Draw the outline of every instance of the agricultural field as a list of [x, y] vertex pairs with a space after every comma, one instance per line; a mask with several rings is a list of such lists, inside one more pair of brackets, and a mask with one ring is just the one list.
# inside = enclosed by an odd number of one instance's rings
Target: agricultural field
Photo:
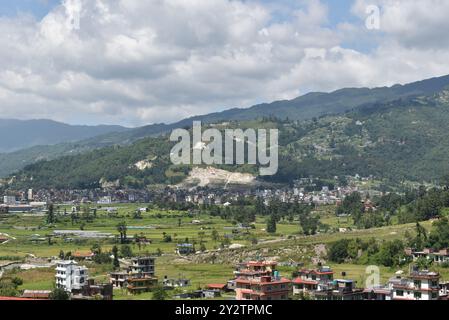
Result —
[[[0, 234], [8, 236], [10, 240], [0, 245], [0, 266], [12, 261], [24, 261], [26, 257], [47, 258], [57, 258], [61, 252], [89, 251], [94, 245], [100, 245], [104, 252], [109, 252], [116, 244], [120, 249], [118, 224], [126, 221], [128, 238], [132, 240], [135, 236], [144, 237], [152, 243], [139, 245], [132, 242], [129, 245], [134, 255], [156, 255], [156, 274], [161, 281], [164, 277], [191, 279], [191, 285], [186, 288], [170, 291], [170, 297], [185, 290], [192, 291], [205, 286], [209, 283], [225, 283], [232, 278], [235, 263], [264, 252], [264, 257], [278, 257], [280, 261], [294, 261], [300, 263], [305, 267], [314, 267], [313, 259], [322, 256], [326, 246], [340, 239], [360, 239], [367, 240], [371, 238], [387, 240], [403, 239], [406, 233], [414, 230], [415, 224], [394, 225], [366, 230], [357, 230], [354, 226], [351, 218], [339, 218], [335, 216], [335, 208], [331, 206], [318, 207], [312, 214], [319, 217], [321, 223], [329, 226], [329, 232], [308, 236], [302, 234], [299, 222], [283, 220], [277, 224], [277, 231], [274, 235], [266, 232], [266, 217], [257, 216], [254, 227], [246, 229], [240, 228], [235, 224], [218, 217], [180, 211], [152, 210], [135, 214], [140, 208], [145, 208], [144, 204], [116, 204], [109, 206], [116, 208], [113, 215], [102, 207], [98, 207], [94, 218], [73, 221], [70, 214], [63, 214], [71, 211], [71, 207], [61, 205], [55, 207], [57, 221], [48, 227], [45, 214], [32, 214], [4, 215], [0, 216]], [[54, 268], [40, 268], [28, 270], [14, 270], [9, 272], [24, 280], [19, 289], [42, 290], [52, 290], [54, 286]], [[344, 263], [329, 265], [334, 269], [336, 277], [344, 277], [356, 280], [359, 285], [364, 285], [367, 275], [365, 265]], [[110, 238], [102, 239], [84, 239], [73, 237], [57, 237], [51, 236], [55, 230], [81, 230], [110, 234]], [[112, 265], [86, 262], [90, 277], [99, 282], [107, 281]], [[183, 257], [176, 254], [176, 244], [186, 242], [193, 243], [198, 251], [202, 243], [207, 251], [191, 256]], [[118, 300], [137, 299], [146, 300], [152, 298], [152, 293], [147, 293], [137, 296], [131, 296], [123, 290], [115, 290], [113, 298]], [[385, 282], [397, 272], [398, 268], [380, 267], [381, 283]], [[290, 277], [298, 268], [283, 266], [279, 268], [284, 276]], [[243, 249], [231, 250], [222, 248], [224, 243], [243, 245]], [[437, 268], [445, 280], [449, 280], [449, 269]], [[216, 253], [221, 259], [216, 263], [209, 258]], [[429, 230], [431, 222], [423, 222], [423, 226]], [[407, 273], [409, 267], [404, 265], [402, 272]], [[317, 247], [322, 247], [323, 253], [316, 252]], [[346, 232], [337, 232], [342, 227]], [[221, 299], [232, 298], [224, 295]], [[171, 241], [167, 241], [167, 236], [171, 236]]]

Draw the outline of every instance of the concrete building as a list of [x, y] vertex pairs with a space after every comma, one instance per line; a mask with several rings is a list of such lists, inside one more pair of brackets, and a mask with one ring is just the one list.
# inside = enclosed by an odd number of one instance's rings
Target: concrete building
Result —
[[329, 287], [324, 290], [315, 292], [315, 298], [318, 300], [337, 300], [346, 301], [359, 300], [363, 300], [363, 289], [356, 289], [356, 281], [352, 280], [348, 280], [336, 279], [331, 282]]
[[440, 290], [440, 282], [439, 284], [440, 277], [439, 273], [415, 270], [410, 273], [409, 277], [405, 278], [398, 276], [390, 279], [388, 286], [392, 291], [392, 300], [439, 300]]
[[66, 260], [57, 262], [56, 269], [56, 287], [63, 289], [68, 292], [72, 293], [72, 290], [79, 290], [83, 288], [87, 284], [88, 280], [88, 269], [83, 266], [79, 266], [77, 262], [70, 260]]
[[281, 278], [279, 273], [276, 269], [277, 264], [274, 262], [259, 262], [253, 261], [248, 263], [234, 273], [237, 277], [235, 281], [236, 285], [236, 300], [288, 300], [290, 291], [290, 286], [291, 282], [289, 279]]
[[4, 196], [3, 199], [3, 203], [6, 205], [16, 205], [17, 203], [16, 197], [14, 196]]
[[158, 279], [155, 275], [155, 258], [151, 257], [136, 257], [124, 263], [125, 266], [122, 271], [110, 273], [110, 283], [115, 288], [127, 288], [129, 293], [134, 294], [151, 291], [158, 283]]
[[137, 257], [131, 259], [131, 263], [129, 267], [129, 272], [133, 275], [139, 275], [153, 277], [155, 276], [155, 258], [151, 257]]
[[427, 248], [422, 251], [417, 251], [409, 248], [405, 250], [406, 255], [411, 256], [415, 262], [417, 260], [420, 258], [425, 258], [428, 260], [438, 264], [447, 263], [449, 263], [449, 250], [448, 248], [440, 250], [435, 250], [428, 248]]
[[316, 291], [322, 291], [327, 289], [331, 284], [333, 280], [334, 272], [328, 267], [323, 267], [316, 270], [311, 270], [303, 269], [298, 272], [298, 277], [292, 281], [293, 289], [293, 294], [298, 295], [302, 293], [312, 293]]

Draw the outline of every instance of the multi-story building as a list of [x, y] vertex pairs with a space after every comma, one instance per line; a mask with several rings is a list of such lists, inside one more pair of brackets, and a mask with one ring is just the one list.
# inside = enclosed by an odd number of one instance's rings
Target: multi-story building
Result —
[[137, 294], [150, 291], [158, 284], [158, 279], [154, 277], [130, 277], [128, 280], [128, 284], [127, 288], [130, 294]]
[[117, 288], [127, 288], [130, 293], [133, 294], [149, 291], [153, 289], [158, 283], [158, 279], [155, 275], [155, 258], [151, 257], [137, 257], [131, 259], [124, 270], [119, 272], [112, 272], [110, 275], [110, 283]]
[[421, 251], [417, 251], [409, 248], [405, 250], [406, 255], [412, 257], [414, 261], [418, 260], [420, 258], [425, 258], [428, 260], [438, 264], [447, 263], [449, 263], [449, 250], [448, 248], [440, 250], [435, 250], [428, 248], [425, 249]]
[[133, 275], [138, 275], [154, 277], [155, 273], [155, 258], [151, 257], [139, 257], [135, 258], [131, 258], [131, 264], [129, 267], [129, 272]]
[[314, 295], [317, 300], [341, 300], [345, 301], [352, 300], [363, 300], [363, 289], [356, 289], [356, 281], [352, 280], [348, 280], [336, 279], [331, 282], [329, 287], [321, 291], [317, 291]]
[[290, 286], [291, 282], [289, 279], [281, 278], [279, 273], [276, 269], [276, 262], [253, 262], [255, 261], [246, 263], [245, 268], [241, 268], [235, 272], [236, 277], [237, 277], [235, 281], [236, 287], [235, 291], [237, 300], [286, 300], [289, 298]]
[[87, 284], [88, 280], [88, 269], [83, 266], [79, 266], [77, 262], [69, 260], [66, 260], [57, 262], [56, 271], [56, 287], [63, 289], [68, 292], [72, 292], [72, 290], [79, 290], [83, 288]]
[[298, 295], [302, 293], [311, 293], [316, 291], [320, 291], [327, 290], [331, 284], [333, 280], [334, 272], [328, 267], [323, 267], [316, 270], [311, 270], [303, 269], [298, 272], [298, 277], [292, 281], [293, 289], [293, 294]]
[[440, 277], [439, 273], [434, 272], [413, 270], [407, 279], [399, 276], [390, 279], [388, 286], [392, 291], [392, 300], [438, 300], [440, 293], [440, 285], [439, 283]]
[[4, 196], [3, 199], [4, 204], [7, 205], [16, 205], [17, 203], [16, 197], [14, 196]]
[[130, 276], [127, 271], [121, 271], [119, 272], [111, 272], [110, 275], [110, 282], [113, 286], [115, 288], [123, 288], [127, 287], [128, 283], [128, 278], [129, 280]]

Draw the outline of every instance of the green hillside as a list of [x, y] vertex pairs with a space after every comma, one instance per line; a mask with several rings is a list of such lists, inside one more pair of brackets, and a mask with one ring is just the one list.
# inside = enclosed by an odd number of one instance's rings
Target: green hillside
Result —
[[340, 115], [351, 110], [362, 108], [371, 104], [378, 105], [402, 99], [409, 99], [413, 97], [433, 95], [449, 85], [449, 76], [425, 80], [405, 85], [398, 85], [391, 87], [369, 89], [365, 88], [348, 88], [329, 93], [310, 93], [292, 100], [261, 104], [245, 109], [232, 109], [217, 113], [193, 117], [171, 124], [158, 124], [145, 126], [129, 130], [109, 133], [104, 134], [73, 143], [68, 143], [20, 150], [12, 153], [0, 154], [0, 177], [5, 177], [22, 169], [26, 166], [41, 160], [51, 160], [70, 155], [83, 153], [100, 148], [115, 145], [128, 146], [143, 138], [159, 136], [176, 128], [182, 128], [191, 126], [193, 121], [199, 120], [205, 123], [216, 123], [224, 121], [245, 121], [274, 116], [282, 120], [286, 119], [304, 121], [328, 115]]
[[[305, 121], [291, 121], [270, 118], [256, 121], [231, 123], [231, 127], [276, 127], [280, 129], [280, 168], [278, 174], [272, 177], [263, 178], [268, 182], [287, 183], [297, 178], [313, 176], [323, 178], [345, 175], [373, 176], [396, 184], [406, 180], [421, 182], [436, 180], [449, 171], [449, 132], [446, 125], [449, 121], [449, 90], [428, 97], [410, 98], [387, 103], [366, 105], [357, 110], [338, 116], [324, 116], [317, 119]], [[99, 186], [102, 179], [110, 182], [118, 180], [122, 186], [141, 187], [156, 184], [168, 184], [180, 182], [188, 173], [189, 167], [176, 168], [170, 164], [169, 157], [171, 146], [166, 137], [143, 139], [129, 146], [119, 147], [108, 147], [51, 161], [44, 161], [28, 166], [18, 174], [14, 186], [90, 188]], [[228, 166], [224, 169], [255, 172], [257, 168]], [[152, 164], [144, 170], [138, 169], [135, 164], [140, 161], [147, 161]]]

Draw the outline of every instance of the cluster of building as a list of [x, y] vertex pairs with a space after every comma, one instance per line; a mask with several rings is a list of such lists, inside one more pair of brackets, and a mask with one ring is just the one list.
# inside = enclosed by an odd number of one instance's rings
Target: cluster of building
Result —
[[269, 261], [253, 261], [238, 266], [235, 272], [235, 279], [228, 282], [227, 287], [235, 290], [236, 300], [287, 300], [295, 297], [319, 300], [442, 300], [448, 300], [449, 284], [440, 282], [440, 275], [434, 272], [426, 271], [421, 271], [415, 268], [406, 278], [400, 275], [391, 278], [385, 286], [362, 288], [358, 288], [356, 281], [348, 279], [335, 279], [333, 270], [328, 267], [321, 267], [317, 269], [302, 269], [297, 272], [297, 277], [291, 280], [280, 276], [280, 272], [276, 270], [277, 263]]
[[0, 204], [0, 213], [22, 213], [37, 212], [41, 212], [45, 210], [47, 205], [47, 202], [34, 201], [33, 190], [31, 189], [26, 193], [21, 193], [18, 197], [14, 195], [7, 195], [3, 196], [3, 203]]
[[[113, 300], [113, 289], [111, 284], [96, 284], [94, 280], [89, 278], [88, 268], [80, 265], [75, 261], [69, 260], [64, 260], [62, 261], [58, 261], [56, 267], [56, 288], [62, 289], [69, 293], [71, 300]], [[28, 292], [28, 296], [33, 293]]]
[[30, 190], [18, 191], [5, 197], [11, 202], [28, 203], [32, 201], [43, 203], [94, 203], [105, 205], [116, 203], [150, 203], [156, 199], [161, 199], [165, 202], [201, 205], [221, 205], [249, 197], [262, 197], [267, 203], [273, 200], [278, 200], [282, 202], [296, 202], [322, 204], [336, 204], [347, 195], [357, 191], [363, 193], [369, 192], [371, 196], [376, 195], [376, 190], [361, 190], [353, 180], [362, 181], [372, 179], [370, 178], [348, 177], [350, 183], [346, 186], [333, 187], [319, 184], [312, 178], [298, 179], [292, 187], [264, 189], [252, 188], [232, 189], [195, 187], [190, 189], [172, 188], [168, 187], [160, 190], [121, 189], [117, 187], [111, 187], [85, 190], [57, 189]]
[[449, 250], [448, 248], [440, 250], [435, 250], [430, 248], [426, 248], [422, 251], [416, 250], [410, 249], [412, 248], [407, 248], [405, 251], [406, 255], [410, 257], [415, 261], [421, 258], [424, 258], [431, 262], [438, 264], [449, 263]]
[[110, 283], [115, 288], [127, 289], [130, 294], [137, 294], [151, 291], [154, 287], [158, 285], [158, 279], [155, 275], [155, 258], [151, 257], [137, 257], [132, 259], [128, 262], [122, 262], [125, 266], [119, 271], [110, 273]]

